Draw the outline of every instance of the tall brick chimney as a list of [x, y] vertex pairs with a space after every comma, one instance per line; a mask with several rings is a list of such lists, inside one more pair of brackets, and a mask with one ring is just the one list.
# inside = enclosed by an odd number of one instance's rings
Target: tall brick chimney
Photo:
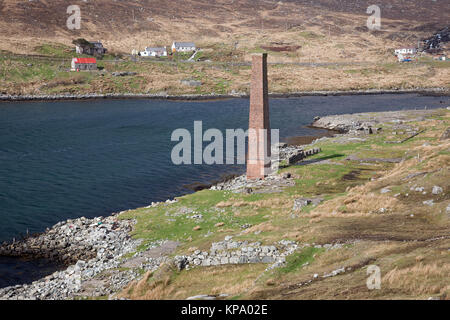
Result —
[[267, 66], [267, 52], [260, 54], [256, 54], [252, 56], [252, 69], [250, 95], [249, 128], [247, 162], [247, 179], [263, 179], [267, 174], [270, 168], [271, 145], [270, 126], [269, 114], [268, 91]]

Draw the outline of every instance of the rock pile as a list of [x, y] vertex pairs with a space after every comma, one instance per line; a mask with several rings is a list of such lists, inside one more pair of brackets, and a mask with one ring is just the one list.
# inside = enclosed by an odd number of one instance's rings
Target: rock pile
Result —
[[75, 263], [79, 260], [89, 260], [95, 258], [101, 259], [106, 258], [110, 259], [114, 256], [126, 251], [132, 243], [128, 233], [132, 228], [134, 221], [117, 219], [117, 214], [105, 218], [99, 217], [93, 219], [81, 218], [58, 223], [44, 233], [21, 241], [16, 241], [9, 243], [3, 243], [0, 247], [0, 255], [7, 256], [17, 256], [35, 258], [44, 258], [67, 265]]
[[133, 76], [137, 74], [136, 72], [120, 71], [122, 72], [111, 72], [112, 76], [117, 76], [115, 77], [120, 76], [118, 77], [125, 76]]
[[381, 128], [376, 127], [376, 123], [369, 121], [358, 121], [346, 116], [345, 114], [341, 116], [334, 116], [319, 118], [312, 123], [312, 126], [336, 131], [340, 133], [361, 134], [359, 133], [370, 134], [378, 132]]
[[[43, 234], [17, 242], [5, 243], [0, 247], [0, 255], [9, 256], [28, 256], [34, 258], [44, 258], [60, 262], [66, 265], [72, 264], [65, 270], [56, 272], [31, 284], [18, 285], [0, 289], [0, 299], [64, 299], [81, 290], [82, 281], [92, 278], [105, 270], [118, 267], [121, 263], [121, 257], [125, 254], [135, 251], [141, 240], [132, 240], [128, 234], [135, 222], [131, 220], [117, 220], [117, 213], [105, 218], [99, 217], [93, 219], [81, 218], [58, 223]], [[125, 282], [119, 277], [115, 284]]]
[[278, 175], [271, 175], [267, 176], [264, 180], [247, 180], [245, 175], [241, 175], [233, 179], [213, 185], [210, 189], [213, 190], [229, 190], [237, 193], [241, 192], [250, 193], [273, 192], [280, 191], [280, 187], [292, 186], [296, 183], [292, 179]]
[[[282, 175], [271, 174], [263, 180], [247, 180], [246, 175], [244, 174], [216, 184], [209, 189], [214, 190], [230, 190], [236, 192], [256, 193], [257, 192], [279, 192], [281, 187], [293, 186], [295, 183], [291, 178], [290, 174]], [[307, 157], [321, 152], [321, 148], [315, 148], [305, 151], [302, 146], [289, 146], [285, 143], [280, 143], [272, 148], [272, 153], [277, 152], [279, 155], [279, 159], [277, 163], [272, 163], [273, 169], [283, 161], [290, 165], [297, 163]]]
[[321, 202], [323, 201], [323, 197], [316, 197], [314, 198], [298, 198], [294, 200], [293, 211], [299, 211], [304, 207], [310, 204], [316, 206]]
[[442, 43], [449, 42], [450, 40], [450, 26], [448, 26], [443, 29], [439, 31], [435, 34], [429, 38], [423, 40], [423, 48], [425, 51], [432, 52], [441, 49]]

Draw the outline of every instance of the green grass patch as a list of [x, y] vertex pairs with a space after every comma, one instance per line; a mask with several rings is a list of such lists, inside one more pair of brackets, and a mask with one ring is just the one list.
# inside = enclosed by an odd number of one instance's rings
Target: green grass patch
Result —
[[65, 45], [59, 44], [44, 44], [35, 48], [35, 51], [43, 55], [55, 57], [60, 57], [67, 58], [72, 57], [76, 54], [75, 53], [74, 47], [69, 47]]
[[313, 32], [311, 31], [302, 31], [298, 34], [302, 37], [306, 39], [317, 39], [324, 38], [324, 36]]
[[[138, 220], [132, 233], [133, 237], [144, 239], [144, 243], [138, 250], [145, 249], [148, 243], [160, 239], [165, 239], [177, 241], [184, 241], [188, 240], [192, 244], [207, 240], [205, 237], [209, 237], [217, 228], [214, 226], [219, 222], [223, 222], [227, 229], [238, 230], [244, 224], [250, 224], [255, 225], [265, 220], [264, 216], [267, 210], [259, 210], [248, 215], [237, 216], [234, 214], [237, 208], [231, 207], [217, 208], [215, 205], [222, 201], [227, 201], [232, 193], [223, 191], [202, 190], [198, 192], [178, 198], [178, 202], [171, 204], [160, 204], [159, 206], [150, 208], [141, 208], [125, 212], [119, 217], [122, 219], [128, 219], [133, 218]], [[201, 215], [201, 218], [191, 218], [196, 215]], [[193, 230], [199, 225], [200, 230]]]
[[285, 274], [295, 272], [302, 268], [306, 263], [310, 264], [314, 261], [316, 253], [317, 255], [326, 250], [322, 248], [306, 247], [301, 251], [293, 254], [287, 257], [286, 261], [286, 265], [277, 271], [281, 274]]

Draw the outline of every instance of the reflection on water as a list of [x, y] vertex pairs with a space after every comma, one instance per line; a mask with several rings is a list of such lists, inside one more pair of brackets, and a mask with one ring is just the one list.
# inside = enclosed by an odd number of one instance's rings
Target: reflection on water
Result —
[[43, 259], [31, 260], [20, 258], [0, 257], [0, 288], [13, 285], [22, 284], [27, 284], [46, 276], [58, 270], [61, 270], [63, 267]]

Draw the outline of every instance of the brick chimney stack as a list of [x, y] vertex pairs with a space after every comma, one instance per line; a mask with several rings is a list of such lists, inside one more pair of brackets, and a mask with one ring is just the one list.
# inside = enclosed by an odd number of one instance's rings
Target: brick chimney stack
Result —
[[268, 91], [267, 66], [267, 53], [252, 55], [252, 69], [250, 95], [249, 130], [247, 161], [247, 179], [264, 179], [270, 168], [271, 145], [270, 126], [269, 114]]

